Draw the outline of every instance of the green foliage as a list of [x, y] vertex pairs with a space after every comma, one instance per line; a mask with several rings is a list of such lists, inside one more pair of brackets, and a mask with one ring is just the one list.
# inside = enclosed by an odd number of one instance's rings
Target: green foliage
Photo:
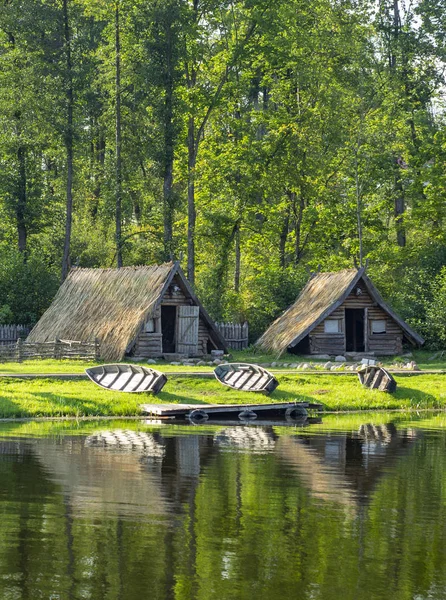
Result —
[[0, 324], [13, 324], [15, 323], [14, 314], [9, 305], [5, 304], [1, 306], [0, 307]]
[[37, 253], [30, 256], [27, 262], [23, 262], [23, 256], [17, 251], [5, 251], [0, 257], [0, 306], [2, 307], [0, 321], [21, 324], [34, 324], [48, 306], [57, 290], [59, 283], [57, 269], [49, 267], [43, 259]]
[[438, 347], [442, 348], [446, 347], [446, 267], [442, 267], [439, 275], [433, 280], [432, 287], [432, 300], [428, 304], [426, 314], [427, 319], [430, 325], [430, 334], [432, 342]]
[[[116, 264], [115, 224], [116, 164], [116, 95], [115, 10], [119, 9], [121, 52], [122, 190], [122, 249], [124, 264], [144, 264], [179, 257], [185, 267], [188, 248], [195, 246], [196, 289], [210, 313], [219, 320], [249, 320], [253, 340], [297, 296], [310, 271], [352, 267], [356, 258], [370, 259], [370, 273], [385, 297], [433, 345], [444, 343], [434, 312], [439, 274], [446, 263], [445, 119], [442, 98], [445, 52], [442, 4], [420, 0], [404, 8], [399, 0], [393, 5], [343, 2], [283, 0], [276, 3], [169, 0], [163, 3], [121, 0], [114, 4], [103, 0], [67, 0], [72, 64], [68, 69], [62, 3], [51, 0], [10, 1], [0, 11], [0, 306], [10, 306], [1, 319], [35, 320], [51, 300], [59, 276], [65, 232], [67, 175], [67, 80], [73, 77], [74, 200], [70, 260], [74, 266], [109, 267]], [[194, 156], [187, 136], [195, 139]]]

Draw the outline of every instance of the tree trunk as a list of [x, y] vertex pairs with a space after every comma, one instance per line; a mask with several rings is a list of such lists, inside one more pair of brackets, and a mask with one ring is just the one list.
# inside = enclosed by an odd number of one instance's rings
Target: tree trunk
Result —
[[395, 160], [395, 189], [394, 212], [397, 241], [398, 246], [402, 247], [406, 247], [406, 233], [404, 225], [405, 201], [404, 196], [404, 192], [398, 159]]
[[27, 232], [26, 219], [27, 197], [26, 174], [26, 165], [25, 148], [20, 145], [17, 151], [17, 156], [19, 168], [18, 187], [18, 195], [16, 207], [16, 221], [18, 237], [18, 248], [26, 260], [27, 242]]
[[[394, 206], [394, 213], [396, 230], [397, 242], [398, 246], [403, 247], [406, 245], [406, 236], [403, 219], [403, 215], [405, 211], [405, 203], [403, 186], [398, 158], [395, 158], [395, 176], [394, 191], [395, 195]], [[399, 42], [399, 38], [401, 29], [401, 22], [399, 6], [399, 0], [393, 0], [393, 47], [391, 53], [391, 70], [396, 78], [397, 56], [397, 50]]]
[[190, 115], [188, 125], [188, 207], [187, 250], [188, 254], [187, 265], [187, 269], [188, 279], [191, 285], [194, 286], [195, 280], [195, 226], [196, 220], [195, 197], [195, 175], [196, 157], [195, 134], [195, 126], [194, 117]]
[[290, 212], [290, 204], [288, 203], [284, 217], [283, 224], [280, 235], [279, 242], [279, 260], [280, 268], [284, 269], [286, 265], [286, 244], [289, 232]]
[[115, 232], [116, 248], [117, 268], [123, 267], [122, 252], [122, 169], [121, 146], [122, 142], [121, 121], [121, 56], [120, 33], [120, 13], [119, 0], [116, 0], [115, 7], [115, 135], [116, 145], [115, 168]]
[[69, 25], [68, 4], [68, 0], [63, 0], [64, 41], [65, 46], [66, 66], [66, 86], [67, 118], [65, 136], [65, 142], [67, 163], [66, 202], [66, 211], [65, 234], [63, 255], [62, 268], [62, 281], [64, 281], [68, 273], [70, 265], [70, 251], [72, 222], [73, 200], [72, 190], [73, 184], [73, 107], [74, 103], [73, 92], [73, 79], [71, 49], [71, 37]]
[[295, 239], [294, 260], [294, 265], [298, 264], [301, 258], [304, 244], [301, 241], [301, 231], [303, 218], [303, 214], [305, 209], [305, 201], [302, 188], [300, 189], [299, 202], [297, 200], [297, 193], [289, 191], [287, 192], [289, 196], [291, 205], [293, 211]]
[[163, 177], [163, 207], [164, 229], [164, 250], [165, 260], [173, 259], [173, 226], [174, 206], [173, 183], [174, 141], [173, 104], [173, 91], [174, 81], [172, 47], [173, 43], [171, 22], [166, 25], [166, 38], [167, 42], [166, 51], [165, 76], [165, 95], [164, 118], [164, 154]]
[[237, 294], [240, 290], [240, 284], [241, 262], [241, 258], [240, 235], [240, 225], [241, 224], [237, 223], [235, 233], [235, 259], [234, 282], [234, 290]]
[[362, 223], [362, 207], [361, 188], [359, 178], [359, 166], [358, 162], [359, 142], [355, 152], [355, 188], [356, 198], [357, 228], [359, 244], [359, 264], [362, 269], [363, 263], [363, 246]]

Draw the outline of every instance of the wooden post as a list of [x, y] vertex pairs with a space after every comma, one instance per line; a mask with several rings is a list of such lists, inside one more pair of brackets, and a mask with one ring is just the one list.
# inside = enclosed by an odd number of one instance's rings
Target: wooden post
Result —
[[59, 339], [56, 338], [54, 341], [53, 358], [56, 359], [60, 359], [61, 354], [60, 349], [61, 351], [60, 344], [61, 344]]
[[94, 357], [95, 361], [99, 361], [100, 357], [100, 343], [98, 338], [95, 338], [94, 344], [95, 343], [94, 353]]
[[22, 362], [23, 356], [23, 352], [22, 343], [23, 343], [21, 338], [18, 338], [16, 346], [17, 346], [17, 360], [20, 364]]

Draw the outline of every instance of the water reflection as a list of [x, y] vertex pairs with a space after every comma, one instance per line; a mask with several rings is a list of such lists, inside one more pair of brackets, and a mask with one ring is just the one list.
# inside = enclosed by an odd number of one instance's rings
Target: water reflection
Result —
[[320, 432], [252, 425], [213, 428], [137, 427], [99, 428], [88, 435], [65, 434], [54, 437], [0, 437], [0, 598], [106, 598], [111, 600], [162, 599], [267, 599], [292, 598], [333, 600], [446, 598], [446, 532], [442, 522], [446, 511], [446, 432], [387, 424], [364, 423], [353, 430]]

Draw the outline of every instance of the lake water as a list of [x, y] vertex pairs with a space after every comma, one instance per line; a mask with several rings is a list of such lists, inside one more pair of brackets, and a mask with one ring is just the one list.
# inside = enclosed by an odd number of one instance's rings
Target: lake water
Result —
[[305, 427], [243, 426], [182, 426], [147, 424], [133, 421], [74, 423], [7, 423], [0, 425], [0, 599], [189, 600], [286, 600], [290, 599], [321, 600], [445, 600], [446, 591], [446, 416], [368, 414], [342, 417], [324, 417], [323, 422]]

